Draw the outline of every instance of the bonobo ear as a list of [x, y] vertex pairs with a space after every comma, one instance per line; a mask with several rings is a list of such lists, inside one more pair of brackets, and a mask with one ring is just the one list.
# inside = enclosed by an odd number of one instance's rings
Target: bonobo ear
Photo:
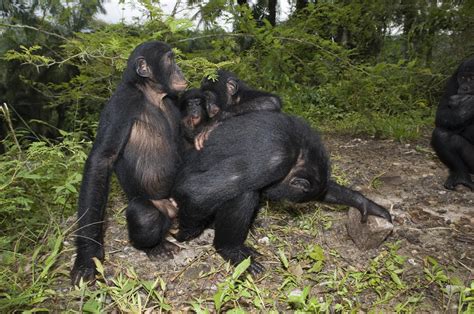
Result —
[[144, 57], [138, 57], [135, 61], [135, 66], [136, 72], [140, 77], [149, 78], [152, 76], [151, 70], [150, 69]]
[[232, 78], [229, 78], [226, 83], [227, 93], [232, 96], [236, 94], [238, 91], [238, 84], [236, 80]]
[[303, 191], [303, 192], [307, 192], [310, 190], [311, 186], [310, 182], [306, 179], [298, 177], [295, 177], [291, 179], [289, 184], [290, 184], [291, 187], [294, 187]]

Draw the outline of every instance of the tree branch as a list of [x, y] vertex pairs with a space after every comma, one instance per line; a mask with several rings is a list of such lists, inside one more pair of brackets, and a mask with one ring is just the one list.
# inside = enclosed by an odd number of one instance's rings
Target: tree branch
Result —
[[0, 23], [0, 27], [11, 28], [17, 28], [33, 30], [51, 36], [67, 41], [68, 39], [65, 37], [61, 35], [47, 31], [31, 26], [27, 25], [19, 24], [14, 24]]

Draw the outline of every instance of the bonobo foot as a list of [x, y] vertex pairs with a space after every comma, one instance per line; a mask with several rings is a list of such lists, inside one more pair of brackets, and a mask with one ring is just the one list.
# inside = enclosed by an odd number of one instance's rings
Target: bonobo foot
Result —
[[150, 260], [155, 261], [161, 260], [165, 258], [170, 259], [174, 257], [174, 254], [178, 253], [180, 249], [177, 245], [169, 241], [165, 240], [163, 240], [160, 244], [152, 248], [148, 249], [144, 249], [145, 254], [146, 253]]
[[256, 256], [260, 255], [258, 252], [251, 248], [244, 245], [239, 246], [231, 248], [227, 248], [217, 249], [217, 252], [225, 259], [223, 260], [229, 261], [235, 266], [237, 265], [247, 258], [251, 256], [251, 263], [247, 270], [250, 274], [255, 275], [261, 273], [265, 271], [265, 267], [259, 263], [254, 260]]
[[381, 206], [371, 201], [369, 201], [369, 203], [363, 209], [359, 209], [361, 213], [361, 222], [366, 223], [369, 215], [377, 216], [385, 219], [390, 222], [392, 222], [392, 218], [388, 210]]
[[204, 227], [186, 228], [182, 228], [180, 227], [178, 232], [174, 237], [176, 240], [180, 242], [189, 241], [198, 237], [202, 234], [205, 229]]
[[467, 187], [472, 191], [474, 190], [474, 183], [471, 179], [469, 174], [460, 173], [450, 173], [444, 185], [445, 188], [451, 190], [455, 190], [456, 186], [459, 185], [463, 185]]
[[81, 278], [85, 282], [94, 283], [96, 276], [98, 273], [96, 269], [95, 265], [92, 259], [88, 260], [91, 262], [85, 262], [80, 259], [76, 258], [76, 260], [70, 274], [71, 282], [73, 286], [79, 285]]

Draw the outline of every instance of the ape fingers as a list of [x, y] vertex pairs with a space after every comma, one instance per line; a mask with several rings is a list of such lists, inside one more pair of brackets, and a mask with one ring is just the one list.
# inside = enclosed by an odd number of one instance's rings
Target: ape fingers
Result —
[[264, 272], [265, 271], [265, 267], [261, 264], [260, 263], [253, 260], [252, 260], [250, 265], [247, 270], [250, 274], [255, 275], [257, 275]]
[[177, 245], [169, 241], [165, 240], [163, 242], [156, 246], [150, 249], [146, 249], [144, 250], [150, 260], [155, 261], [159, 261], [165, 258], [168, 259], [172, 259], [176, 253], [180, 252], [180, 247]]
[[171, 219], [174, 219], [177, 215], [178, 209], [177, 204], [174, 200], [174, 199], [171, 198], [169, 199], [151, 200], [154, 206], [160, 211]]
[[461, 185], [465, 186], [471, 190], [472, 192], [474, 189], [474, 182], [471, 180], [469, 175], [451, 173], [444, 184], [444, 188], [451, 190], [455, 190], [457, 185]]
[[204, 142], [208, 140], [210, 133], [220, 124], [218, 123], [213, 124], [213, 125], [205, 127], [202, 132], [197, 135], [194, 142], [196, 150], [201, 150], [204, 146]]
[[87, 282], [92, 285], [95, 281], [97, 272], [95, 267], [91, 267], [83, 265], [78, 267], [75, 265], [71, 272], [70, 276], [72, 285], [77, 287], [80, 283], [82, 278], [82, 282]]
[[370, 202], [363, 212], [361, 210], [361, 214], [362, 216], [360, 221], [364, 223], [367, 222], [368, 216], [369, 215], [377, 216], [385, 219], [390, 222], [392, 222], [392, 218], [388, 210], [381, 206], [371, 201]]
[[198, 237], [201, 235], [205, 228], [204, 227], [190, 228], [181, 228], [181, 226], [177, 234], [173, 235], [176, 240], [180, 242], [189, 241]]

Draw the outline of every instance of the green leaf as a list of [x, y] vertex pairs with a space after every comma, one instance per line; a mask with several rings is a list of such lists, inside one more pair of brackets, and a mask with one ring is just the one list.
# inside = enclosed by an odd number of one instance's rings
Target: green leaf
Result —
[[236, 266], [233, 275], [232, 273], [232, 278], [234, 279], [238, 279], [247, 269], [250, 265], [251, 263], [251, 259], [252, 258], [248, 257]]
[[323, 261], [325, 260], [324, 251], [321, 246], [317, 245], [313, 245], [312, 249], [308, 255], [310, 258], [316, 261]]
[[288, 269], [289, 265], [289, 262], [283, 250], [279, 249], [278, 252], [279, 257], [281, 262], [282, 262], [284, 268], [287, 269]]
[[403, 287], [403, 284], [398, 275], [394, 272], [390, 272], [391, 279], [398, 285], [396, 286]]

